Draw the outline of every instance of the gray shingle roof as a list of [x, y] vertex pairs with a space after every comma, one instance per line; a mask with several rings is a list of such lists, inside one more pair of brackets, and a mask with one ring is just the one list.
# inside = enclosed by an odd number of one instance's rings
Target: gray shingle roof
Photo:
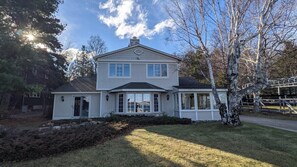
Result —
[[[191, 77], [179, 77], [179, 86], [173, 86], [179, 89], [211, 89], [211, 85], [209, 84], [207, 84], [199, 83], [195, 78]], [[216, 87], [219, 88], [223, 88], [221, 87]]]
[[83, 77], [75, 79], [64, 85], [51, 92], [96, 92], [96, 77]]
[[113, 90], [122, 89], [160, 89], [164, 90], [164, 89], [154, 85], [144, 82], [131, 82], [129, 83], [128, 83], [124, 85], [114, 88]]

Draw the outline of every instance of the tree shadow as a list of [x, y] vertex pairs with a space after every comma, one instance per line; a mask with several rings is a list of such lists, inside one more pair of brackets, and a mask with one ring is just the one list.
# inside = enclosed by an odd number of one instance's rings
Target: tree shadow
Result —
[[[153, 126], [144, 128], [146, 131], [160, 135], [172, 138], [171, 140], [176, 140], [178, 144], [184, 144], [177, 141], [183, 141], [188, 142], [190, 146], [199, 149], [211, 150], [212, 148], [215, 153], [217, 150], [239, 156], [238, 158], [244, 161], [250, 162], [253, 160], [274, 165], [283, 166], [294, 166], [297, 162], [297, 133], [293, 133], [270, 128], [263, 127], [245, 123], [243, 126], [237, 127], [228, 127], [215, 123], [201, 123], [194, 125], [181, 125], [159, 126]], [[172, 146], [164, 144], [164, 147], [170, 147], [173, 152], [181, 152], [181, 150], [175, 150]], [[216, 154], [218, 155], [213, 158], [223, 158], [225, 155]], [[207, 154], [202, 151], [198, 154]], [[156, 141], [150, 141], [155, 144]]]
[[145, 130], [164, 136], [167, 136], [172, 138], [189, 142], [194, 144], [201, 145], [237, 155], [259, 161], [281, 166], [294, 166], [297, 162], [297, 144], [297, 134], [270, 128], [263, 127], [250, 124], [245, 124], [239, 127], [227, 127], [217, 123], [200, 123], [195, 125], [177, 125], [163, 126], [155, 127], [157, 126], [146, 127]]

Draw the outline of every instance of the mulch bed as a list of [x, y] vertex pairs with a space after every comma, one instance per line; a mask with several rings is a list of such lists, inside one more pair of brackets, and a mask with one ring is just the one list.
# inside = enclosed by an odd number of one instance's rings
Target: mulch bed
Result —
[[19, 161], [39, 158], [66, 152], [76, 149], [94, 145], [114, 138], [120, 135], [126, 134], [137, 127], [142, 126], [150, 125], [173, 124], [191, 124], [191, 119], [181, 119], [173, 117], [152, 117], [136, 116], [132, 117], [122, 116], [113, 116], [105, 119], [89, 120], [91, 119], [77, 120], [68, 120], [50, 121], [44, 124], [40, 128], [34, 129], [28, 129], [24, 130], [13, 128], [8, 128], [0, 125], [0, 162], [13, 161]]

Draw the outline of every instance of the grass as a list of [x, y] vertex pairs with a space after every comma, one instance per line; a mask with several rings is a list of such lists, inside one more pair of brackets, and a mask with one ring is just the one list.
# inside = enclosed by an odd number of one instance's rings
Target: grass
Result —
[[265, 118], [273, 119], [288, 120], [296, 120], [297, 122], [297, 114], [293, 114], [291, 115], [287, 113], [286, 114], [273, 112], [254, 112], [246, 111], [242, 111], [241, 114], [242, 115], [258, 117]]
[[233, 128], [224, 126], [217, 123], [201, 123], [192, 125], [174, 125], [152, 126], [136, 129], [129, 134], [109, 141], [103, 144], [70, 152], [55, 156], [25, 162], [1, 164], [5, 166], [23, 167], [26, 166], [85, 166], [119, 166], [123, 167], [138, 166], [295, 166], [297, 163], [297, 133], [289, 132], [271, 128], [246, 123], [242, 126]]
[[[288, 112], [289, 110], [290, 109], [286, 106], [282, 106], [280, 109], [280, 106], [261, 106], [262, 109], [273, 110], [279, 110]], [[242, 108], [248, 110], [246, 109], [251, 110], [255, 107], [251, 105], [250, 106], [246, 105], [244, 106], [242, 106]], [[292, 105], [293, 109], [297, 110], [297, 106], [293, 106]]]

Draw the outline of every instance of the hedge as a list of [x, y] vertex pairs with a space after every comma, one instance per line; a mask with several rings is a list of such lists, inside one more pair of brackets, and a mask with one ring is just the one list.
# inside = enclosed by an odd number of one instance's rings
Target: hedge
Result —
[[62, 129], [32, 130], [26, 130], [8, 129], [0, 131], [0, 162], [7, 161], [18, 161], [23, 160], [34, 159], [59, 153], [66, 152], [76, 149], [96, 144], [110, 139], [115, 137], [128, 131], [130, 127], [127, 123], [102, 123], [101, 124], [97, 124], [85, 126], [80, 126], [69, 128]]
[[112, 115], [111, 117], [107, 117], [106, 120], [108, 122], [124, 122], [133, 125], [161, 125], [180, 124], [190, 124], [192, 123], [191, 119], [185, 118], [181, 118], [165, 116], [159, 116], [161, 117], [139, 115], [135, 116], [121, 115]]
[[56, 121], [51, 121], [45, 124], [41, 128], [30, 130], [8, 129], [0, 125], [0, 162], [11, 161], [19, 161], [39, 158], [73, 150], [84, 147], [89, 146], [109, 140], [117, 136], [128, 132], [138, 126], [173, 124], [191, 124], [191, 119], [182, 119], [174, 117], [163, 116], [159, 117], [149, 116], [122, 116], [114, 115], [108, 118], [92, 119], [62, 120]]

